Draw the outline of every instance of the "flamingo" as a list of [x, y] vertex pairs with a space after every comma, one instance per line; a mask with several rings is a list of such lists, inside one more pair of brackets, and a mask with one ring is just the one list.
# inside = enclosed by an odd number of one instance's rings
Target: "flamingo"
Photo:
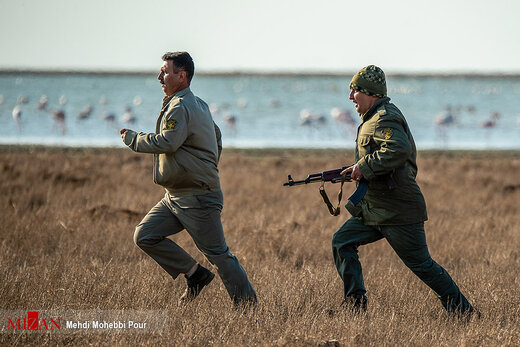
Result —
[[490, 116], [490, 119], [481, 123], [480, 122], [480, 127], [485, 128], [492, 128], [496, 126], [497, 121], [500, 117], [500, 114], [497, 112], [492, 112]]
[[455, 117], [452, 112], [450, 107], [449, 106], [445, 108], [445, 111], [438, 115], [437, 116], [434, 121], [435, 124], [441, 126], [447, 126], [451, 125], [455, 123]]
[[48, 99], [46, 95], [42, 95], [40, 98], [39, 102], [36, 109], [45, 111], [47, 108], [48, 103]]
[[19, 130], [21, 131], [22, 126], [21, 125], [21, 120], [22, 114], [21, 107], [18, 105], [17, 105], [13, 108], [12, 113], [12, 117], [15, 122], [16, 123]]
[[302, 109], [300, 112], [300, 125], [307, 126], [307, 125], [322, 124], [326, 122], [326, 118], [323, 115], [311, 113], [308, 109]]
[[226, 114], [223, 118], [224, 121], [231, 130], [233, 134], [236, 134], [237, 129], [236, 131], [237, 116], [233, 114]]
[[93, 110], [92, 106], [90, 105], [86, 105], [81, 111], [78, 116], [79, 121], [80, 120], [87, 119], [91, 114]]
[[125, 123], [133, 124], [136, 120], [136, 117], [132, 114], [132, 110], [131, 107], [127, 106], [126, 105], [124, 114], [122, 116], [122, 121]]
[[65, 112], [62, 110], [57, 110], [53, 112], [53, 118], [55, 122], [54, 126], [56, 127], [60, 127], [61, 129], [62, 134], [65, 134], [66, 132], [65, 121], [66, 115], [65, 117]]
[[336, 122], [340, 123], [344, 123], [350, 125], [350, 126], [355, 125], [355, 121], [353, 117], [352, 116], [350, 111], [338, 108], [333, 108], [330, 113], [332, 117]]

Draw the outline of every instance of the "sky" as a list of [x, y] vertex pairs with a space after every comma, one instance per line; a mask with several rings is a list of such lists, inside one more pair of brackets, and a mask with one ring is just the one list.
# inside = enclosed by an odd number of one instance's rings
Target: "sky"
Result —
[[411, 0], [323, 0], [319, 1], [255, 0], [144, 0], [0, 0], [0, 69], [79, 70], [156, 71], [162, 63], [161, 56], [168, 51], [188, 51], [194, 59], [197, 71], [214, 72], [352, 72], [370, 64], [378, 65], [388, 73], [520, 73], [520, 0], [439, 0], [433, 1]]

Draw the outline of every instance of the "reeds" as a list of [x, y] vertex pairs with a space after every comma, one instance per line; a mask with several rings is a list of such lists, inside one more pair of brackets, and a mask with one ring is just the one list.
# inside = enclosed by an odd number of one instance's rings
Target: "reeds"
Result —
[[[150, 258], [134, 244], [132, 238], [135, 225], [164, 194], [162, 188], [152, 183], [152, 156], [136, 154], [124, 149], [60, 149], [1, 147], [0, 152], [1, 221], [0, 238], [0, 310], [41, 310], [45, 309], [168, 310], [170, 318], [168, 331], [161, 335], [91, 333], [83, 334], [0, 334], [1, 344], [23, 344], [126, 345], [130, 344], [217, 345], [333, 345], [491, 346], [520, 344], [520, 177], [520, 154], [503, 152], [470, 153], [438, 152], [420, 152], [418, 181], [426, 198], [430, 220], [425, 224], [431, 256], [449, 271], [464, 293], [483, 314], [483, 318], [467, 322], [448, 318], [432, 292], [405, 267], [384, 240], [359, 248], [369, 297], [368, 315], [358, 316], [342, 311], [330, 316], [327, 309], [338, 309], [342, 299], [342, 284], [333, 264], [331, 252], [331, 237], [349, 215], [344, 209], [339, 217], [330, 216], [318, 193], [318, 184], [288, 188], [281, 185], [289, 173], [296, 177], [346, 165], [354, 159], [351, 151], [250, 151], [224, 150], [220, 168], [225, 201], [222, 219], [228, 244], [246, 270], [260, 298], [256, 310], [242, 312], [234, 309], [220, 280], [214, 281], [190, 306], [178, 307], [177, 300], [186, 286], [183, 278], [174, 281]], [[205, 266], [211, 266], [196, 249], [188, 235], [184, 232], [172, 237]], [[328, 184], [329, 196], [334, 196], [339, 186]], [[344, 196], [354, 187], [346, 183]]]

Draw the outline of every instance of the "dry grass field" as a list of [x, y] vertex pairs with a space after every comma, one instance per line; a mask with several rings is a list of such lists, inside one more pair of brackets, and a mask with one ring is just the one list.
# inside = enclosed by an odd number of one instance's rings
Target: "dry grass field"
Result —
[[[160, 334], [103, 333], [63, 334], [0, 333], [0, 345], [40, 345], [51, 344], [94, 345], [256, 345], [295, 346], [338, 345], [354, 346], [383, 345], [436, 346], [520, 346], [520, 153], [499, 152], [471, 153], [439, 152], [420, 152], [418, 181], [426, 198], [430, 220], [425, 225], [432, 257], [447, 269], [472, 303], [482, 311], [483, 318], [467, 322], [448, 318], [432, 292], [405, 267], [384, 240], [359, 248], [369, 299], [368, 315], [358, 316], [345, 312], [330, 316], [325, 311], [330, 308], [339, 308], [342, 298], [342, 284], [333, 264], [331, 250], [331, 236], [349, 215], [344, 209], [339, 217], [330, 216], [318, 193], [318, 184], [288, 188], [281, 185], [290, 172], [296, 179], [310, 173], [338, 167], [352, 162], [353, 152], [269, 150], [263, 151], [224, 150], [220, 168], [225, 201], [222, 219], [229, 246], [245, 268], [259, 296], [257, 310], [244, 312], [234, 309], [220, 280], [216, 278], [191, 305], [179, 307], [176, 302], [186, 286], [182, 277], [174, 281], [132, 242], [134, 226], [164, 194], [162, 188], [153, 184], [151, 174], [152, 156], [135, 154], [126, 149], [70, 149], [2, 147], [0, 151], [0, 250], [0, 310], [89, 309], [116, 310], [169, 310], [168, 332]], [[210, 266], [184, 231], [173, 238], [206, 266]], [[325, 188], [334, 199], [339, 185], [329, 184]], [[349, 195], [354, 186], [346, 183], [344, 195]]]

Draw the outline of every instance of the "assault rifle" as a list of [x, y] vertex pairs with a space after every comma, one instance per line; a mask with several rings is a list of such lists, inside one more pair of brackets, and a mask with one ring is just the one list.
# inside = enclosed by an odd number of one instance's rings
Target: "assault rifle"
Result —
[[[341, 176], [341, 172], [348, 167], [342, 167], [342, 168], [324, 171], [320, 173], [310, 174], [303, 180], [294, 180], [291, 175], [288, 175], [288, 181], [283, 184], [283, 186], [290, 186], [306, 184], [317, 182], [321, 182], [321, 185], [319, 189], [320, 194], [328, 208], [331, 215], [336, 216], [340, 215], [340, 206], [342, 195], [343, 182], [351, 182], [351, 172]], [[341, 183], [340, 189], [338, 193], [338, 203], [337, 207], [333, 207], [328, 197], [324, 188], [325, 182], [337, 183]], [[357, 205], [361, 200], [365, 194], [368, 188], [368, 181], [361, 179], [358, 183], [356, 191], [347, 199], [355, 205]]]
[[[294, 181], [291, 175], [288, 175], [288, 182], [284, 183], [283, 186], [290, 186], [297, 185], [306, 184], [323, 181], [324, 182], [330, 182], [335, 183], [340, 182], [343, 178], [340, 173], [348, 167], [341, 167], [343, 168], [325, 171], [320, 173], [312, 174], [308, 175], [306, 179], [297, 181]], [[350, 182], [351, 180], [351, 173], [346, 173], [344, 180]]]

